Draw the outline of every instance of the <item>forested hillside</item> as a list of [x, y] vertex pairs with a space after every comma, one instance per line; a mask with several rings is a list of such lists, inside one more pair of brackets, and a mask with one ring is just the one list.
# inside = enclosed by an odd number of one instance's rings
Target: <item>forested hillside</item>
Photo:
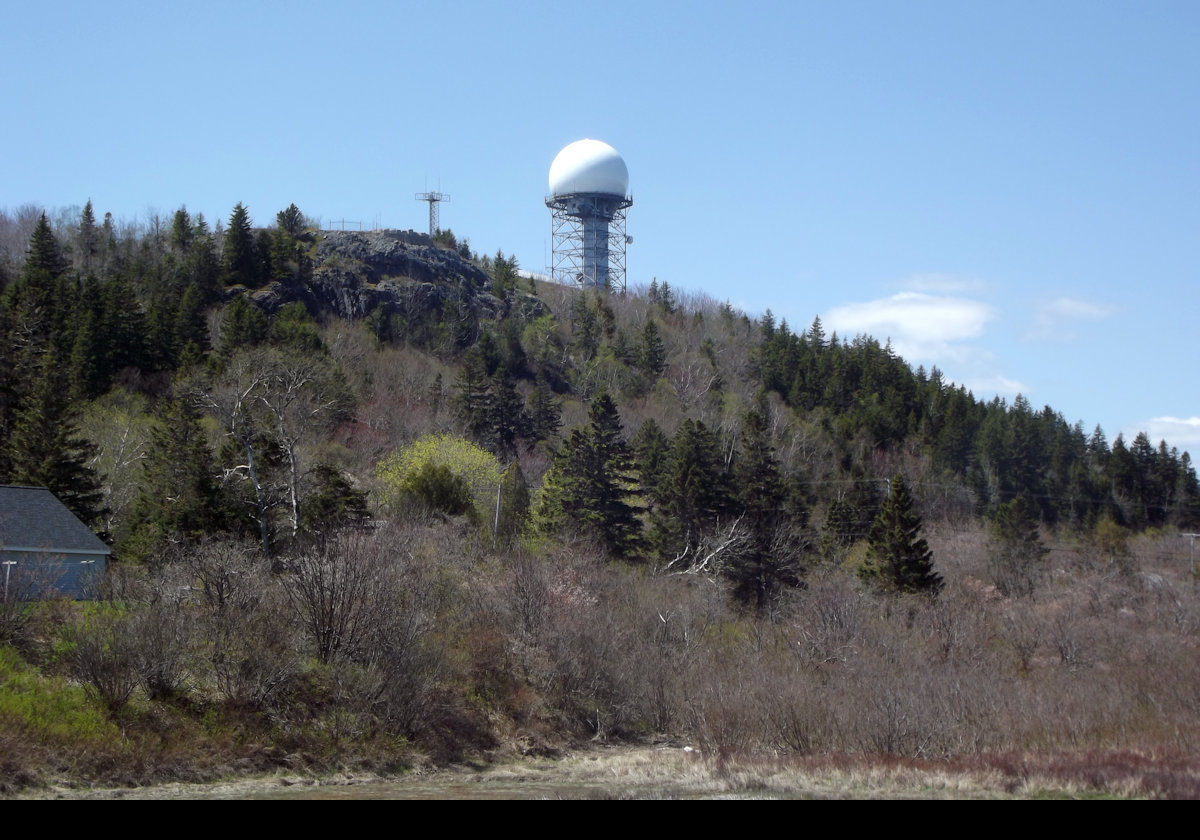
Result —
[[[80, 684], [108, 715], [179, 715], [181, 738], [201, 724], [192, 710], [212, 707], [279, 749], [315, 752], [314, 764], [387, 753], [395, 736], [444, 754], [517, 742], [539, 750], [564, 738], [678, 736], [720, 748], [936, 754], [1078, 744], [1123, 750], [1149, 742], [1191, 715], [1179, 743], [1195, 747], [1197, 603], [1175, 568], [1148, 588], [1139, 549], [1200, 526], [1200, 485], [1189, 455], [1141, 434], [1129, 442], [1018, 399], [981, 401], [934, 370], [914, 369], [872, 337], [827, 335], [818, 318], [804, 330], [663, 284], [613, 296], [528, 280], [512, 257], [478, 255], [452, 234], [321, 232], [292, 204], [262, 227], [241, 204], [215, 225], [185, 209], [135, 226], [97, 218], [93, 205], [52, 219], [34, 207], [0, 213], [0, 483], [47, 486], [115, 548], [105, 608], [50, 611], [6, 598], [0, 619], [3, 688], [36, 672], [53, 693]], [[35, 766], [55, 742], [0, 706], [0, 722]], [[1132, 668], [1116, 706], [1093, 710], [1083, 699], [1099, 675]], [[97, 723], [95, 755], [152, 749], [144, 731], [132, 747]], [[1163, 699], [1149, 675], [1171, 667], [1184, 689]], [[1125, 642], [1103, 629], [1124, 608], [1136, 611]], [[1080, 703], [1067, 732], [1043, 702]], [[197, 766], [217, 759], [182, 750]]]

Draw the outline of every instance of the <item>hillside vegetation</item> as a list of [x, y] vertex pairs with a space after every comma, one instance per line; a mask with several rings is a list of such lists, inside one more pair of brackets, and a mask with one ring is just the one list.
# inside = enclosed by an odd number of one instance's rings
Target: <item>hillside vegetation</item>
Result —
[[1094, 784], [1153, 795], [1194, 795], [1200, 695], [1200, 608], [1183, 533], [1200, 525], [1200, 488], [1189, 455], [1142, 435], [1125, 442], [1018, 399], [982, 401], [867, 337], [827, 335], [818, 319], [803, 330], [662, 284], [616, 296], [524, 280], [511, 256], [479, 256], [452, 234], [320, 232], [293, 204], [259, 229], [241, 204], [215, 227], [183, 210], [136, 227], [96, 217], [90, 205], [52, 220], [35, 207], [0, 214], [0, 483], [46, 485], [114, 546], [115, 558], [98, 603], [23, 602], [16, 583], [0, 606], [0, 744], [10, 789], [64, 777], [110, 783], [198, 779], [284, 767], [398, 769], [414, 761], [519, 752], [550, 754], [580, 740], [671, 740], [719, 757], [766, 755], [947, 757], [1074, 753], [1112, 770]]

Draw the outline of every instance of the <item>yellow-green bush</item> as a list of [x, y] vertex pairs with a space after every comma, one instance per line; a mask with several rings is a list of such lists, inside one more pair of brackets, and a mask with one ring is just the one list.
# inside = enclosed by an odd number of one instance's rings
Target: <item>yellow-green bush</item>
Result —
[[492, 507], [502, 473], [500, 465], [495, 456], [464, 438], [445, 434], [432, 434], [423, 437], [383, 458], [376, 467], [376, 474], [385, 487], [384, 505], [395, 508], [403, 504], [407, 495], [421, 497], [421, 488], [429, 477], [443, 468], [466, 485], [477, 510], [486, 511]]

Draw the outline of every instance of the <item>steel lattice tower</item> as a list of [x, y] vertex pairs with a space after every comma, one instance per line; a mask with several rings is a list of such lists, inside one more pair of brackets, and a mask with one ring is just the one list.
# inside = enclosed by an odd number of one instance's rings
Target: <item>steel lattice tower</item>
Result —
[[415, 193], [415, 200], [426, 201], [429, 205], [429, 234], [432, 238], [439, 229], [440, 231], [439, 203], [443, 201], [450, 201], [450, 195], [438, 192]]

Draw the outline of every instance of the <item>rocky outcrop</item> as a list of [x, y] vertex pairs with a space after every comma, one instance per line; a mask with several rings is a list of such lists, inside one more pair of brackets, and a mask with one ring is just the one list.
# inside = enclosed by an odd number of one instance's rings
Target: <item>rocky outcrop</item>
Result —
[[307, 264], [289, 281], [277, 281], [251, 292], [236, 286], [226, 290], [226, 295], [249, 294], [256, 304], [269, 313], [292, 301], [302, 301], [314, 313], [322, 312], [349, 319], [359, 319], [375, 314], [389, 320], [397, 314], [406, 325], [438, 323], [449, 306], [453, 308], [455, 320], [476, 323], [481, 319], [495, 318], [507, 307], [516, 306], [525, 317], [541, 315], [546, 308], [535, 296], [518, 292], [503, 302], [490, 293], [490, 277], [455, 251], [438, 246], [427, 235], [411, 231], [382, 230], [366, 232], [335, 231], [303, 234], [302, 240], [308, 244]]
[[439, 310], [450, 295], [473, 301], [485, 295], [490, 280], [484, 272], [455, 252], [435, 245], [430, 237], [410, 231], [373, 231], [369, 232], [325, 232], [317, 234], [311, 250], [312, 272], [305, 284], [309, 295], [318, 308], [348, 318], [361, 318], [378, 308], [410, 310], [414, 308]]

